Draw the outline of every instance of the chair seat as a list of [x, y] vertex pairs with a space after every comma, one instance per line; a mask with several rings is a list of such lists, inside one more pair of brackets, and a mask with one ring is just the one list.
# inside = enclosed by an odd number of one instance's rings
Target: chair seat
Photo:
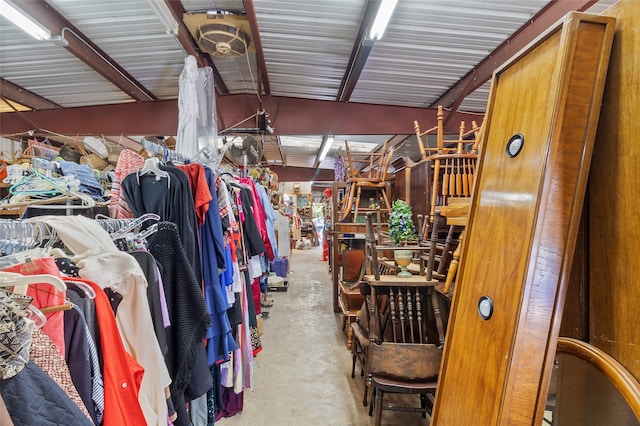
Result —
[[399, 392], [407, 394], [422, 394], [435, 392], [437, 385], [437, 379], [422, 382], [424, 381], [409, 382], [405, 380], [400, 380], [390, 377], [384, 377], [373, 375], [371, 378], [373, 385], [377, 388], [386, 392]]

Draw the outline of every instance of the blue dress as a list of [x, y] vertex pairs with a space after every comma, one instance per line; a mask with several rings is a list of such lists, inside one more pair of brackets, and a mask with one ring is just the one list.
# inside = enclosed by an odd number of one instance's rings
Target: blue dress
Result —
[[205, 167], [206, 180], [211, 192], [212, 196], [205, 219], [204, 224], [199, 226], [200, 234], [200, 250], [202, 258], [204, 291], [204, 295], [211, 321], [211, 326], [207, 334], [207, 351], [209, 365], [220, 362], [229, 360], [229, 353], [238, 348], [231, 332], [231, 326], [227, 314], [229, 305], [226, 295], [221, 286], [220, 276], [226, 269], [224, 239], [215, 184], [215, 176], [209, 168]]

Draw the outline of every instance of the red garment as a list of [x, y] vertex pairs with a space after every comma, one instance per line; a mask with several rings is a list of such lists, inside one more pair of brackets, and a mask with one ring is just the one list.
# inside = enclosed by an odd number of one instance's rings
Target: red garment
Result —
[[256, 315], [260, 315], [262, 311], [261, 310], [261, 291], [260, 286], [259, 277], [253, 280], [251, 285], [252, 293]]
[[201, 164], [190, 163], [185, 165], [177, 165], [177, 167], [185, 172], [189, 181], [194, 201], [195, 210], [198, 224], [200, 225], [204, 224], [206, 214], [209, 208], [209, 204], [212, 199], [212, 195], [206, 180], [206, 176], [204, 168]]
[[109, 209], [109, 213], [112, 218], [133, 218], [134, 216], [131, 212], [126, 200], [121, 196], [120, 191], [121, 183], [125, 177], [142, 169], [145, 163], [145, 158], [133, 151], [128, 149], [123, 149], [120, 154], [116, 166], [110, 194]]
[[[48, 284], [30, 284], [27, 290], [27, 295], [33, 298], [33, 305], [38, 308], [62, 305], [66, 303], [66, 296], [65, 292], [58, 290], [53, 285]], [[53, 257], [45, 257], [43, 258], [36, 258], [28, 263], [14, 265], [2, 270], [8, 272], [19, 273], [23, 275], [31, 275], [48, 274], [61, 278], [61, 275]], [[45, 314], [47, 321], [42, 330], [54, 343], [64, 358], [65, 354], [64, 325], [64, 312], [62, 310]]]
[[124, 347], [109, 300], [104, 291], [98, 284], [84, 279], [74, 278], [73, 281], [83, 281], [92, 287], [96, 293], [95, 302], [96, 313], [99, 323], [100, 343], [103, 359], [103, 374], [105, 406], [103, 426], [136, 426], [145, 425], [146, 421], [138, 400], [140, 387], [144, 370], [131, 356]]
[[254, 206], [253, 211], [257, 226], [260, 232], [260, 236], [266, 249], [266, 255], [270, 261], [274, 260], [275, 255], [268, 236], [266, 222], [266, 214], [263, 207], [257, 192], [255, 184], [252, 178], [237, 178], [240, 183], [250, 186], [252, 199]]

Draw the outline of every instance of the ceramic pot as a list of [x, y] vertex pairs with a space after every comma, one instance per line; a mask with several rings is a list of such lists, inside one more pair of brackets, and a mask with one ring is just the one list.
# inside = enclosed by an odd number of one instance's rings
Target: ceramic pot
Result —
[[400, 271], [397, 274], [398, 277], [410, 277], [413, 275], [407, 270], [407, 266], [411, 263], [413, 256], [413, 252], [410, 250], [394, 250], [394, 259], [396, 263], [400, 267]]

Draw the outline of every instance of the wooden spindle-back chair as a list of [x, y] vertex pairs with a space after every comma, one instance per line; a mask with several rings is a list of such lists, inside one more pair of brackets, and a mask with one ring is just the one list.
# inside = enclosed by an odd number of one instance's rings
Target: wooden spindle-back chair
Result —
[[[375, 424], [380, 426], [383, 409], [399, 409], [406, 411], [431, 412], [444, 341], [444, 327], [440, 313], [439, 302], [433, 287], [439, 283], [432, 275], [436, 266], [435, 260], [438, 226], [435, 220], [428, 247], [422, 246], [417, 250], [430, 250], [423, 275], [415, 275], [409, 278], [403, 278], [392, 275], [365, 275], [364, 280], [370, 287], [369, 304], [369, 344], [367, 350], [366, 374], [368, 383], [373, 387], [373, 403], [370, 409], [370, 416], [375, 410]], [[420, 406], [391, 407], [383, 405], [384, 393], [411, 394], [420, 394]], [[367, 244], [372, 254], [372, 259], [376, 259], [375, 238], [369, 235], [373, 227], [369, 214], [367, 220]], [[434, 338], [429, 336], [429, 319], [435, 320], [438, 335]]]

